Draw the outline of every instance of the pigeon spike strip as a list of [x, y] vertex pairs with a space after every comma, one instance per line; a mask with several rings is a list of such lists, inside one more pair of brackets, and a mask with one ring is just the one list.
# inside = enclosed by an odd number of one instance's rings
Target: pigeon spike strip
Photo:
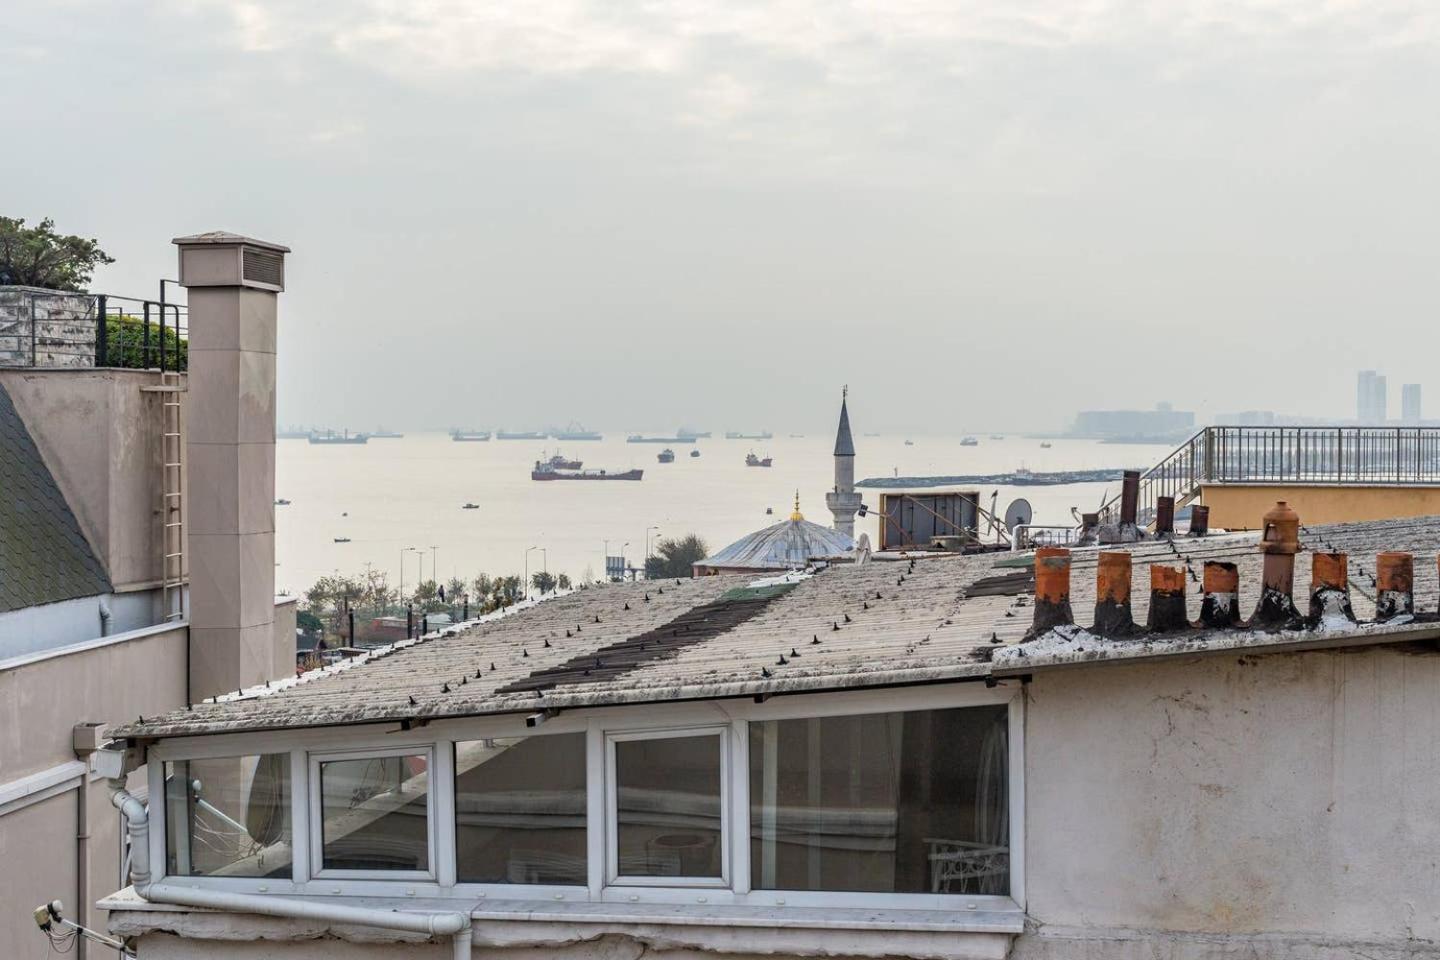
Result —
[[1068, 549], [1056, 547], [1040, 547], [1035, 552], [1035, 606], [1033, 623], [1027, 637], [1032, 638], [1059, 626], [1074, 624], [1070, 603], [1070, 553]]
[[1130, 553], [1118, 551], [1098, 553], [1097, 566], [1097, 581], [1093, 631], [1104, 636], [1124, 636], [1136, 632], [1137, 628], [1133, 620], [1131, 601], [1132, 560]]
[[1376, 620], [1383, 620], [1414, 613], [1413, 590], [1413, 556], [1409, 552], [1391, 552], [1379, 553], [1376, 558]]

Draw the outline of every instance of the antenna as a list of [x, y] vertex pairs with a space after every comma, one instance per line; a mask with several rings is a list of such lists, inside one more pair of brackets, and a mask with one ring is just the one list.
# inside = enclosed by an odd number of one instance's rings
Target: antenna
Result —
[[1030, 524], [1033, 518], [1033, 508], [1026, 498], [1017, 498], [1007, 508], [1004, 515], [1004, 525], [1007, 531], [1013, 534], [1017, 526]]

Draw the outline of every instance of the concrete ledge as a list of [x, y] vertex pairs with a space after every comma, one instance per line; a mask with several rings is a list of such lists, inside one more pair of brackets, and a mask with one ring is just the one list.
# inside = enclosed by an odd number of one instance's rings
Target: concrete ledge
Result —
[[1076, 960], [1098, 958], [1109, 960], [1210, 960], [1221, 957], [1242, 957], [1252, 960], [1417, 960], [1440, 957], [1440, 943], [1416, 939], [1354, 940], [1317, 933], [1267, 933], [1237, 934], [1039, 925], [1014, 941], [1011, 960]]

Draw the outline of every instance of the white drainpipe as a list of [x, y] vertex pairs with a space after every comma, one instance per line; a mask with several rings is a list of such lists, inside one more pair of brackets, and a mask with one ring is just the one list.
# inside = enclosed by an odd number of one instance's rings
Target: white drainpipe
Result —
[[460, 912], [424, 914], [316, 903], [290, 898], [198, 889], [151, 881], [149, 857], [149, 820], [146, 805], [112, 781], [112, 802], [125, 818], [131, 841], [131, 881], [136, 894], [146, 901], [237, 912], [383, 928], [453, 938], [454, 960], [471, 960], [472, 926], [469, 914]]

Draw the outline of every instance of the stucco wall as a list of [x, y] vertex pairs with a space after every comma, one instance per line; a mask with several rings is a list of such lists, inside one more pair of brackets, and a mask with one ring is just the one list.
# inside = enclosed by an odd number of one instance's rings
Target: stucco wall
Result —
[[161, 394], [142, 392], [141, 387], [159, 384], [159, 375], [141, 370], [0, 370], [0, 377], [89, 542], [106, 569], [117, 592], [150, 588], [161, 577]]
[[[1245, 956], [1384, 956], [1440, 937], [1440, 825], [1435, 799], [1440, 792], [1440, 654], [1433, 649], [1372, 648], [1261, 657], [1218, 657], [1135, 665], [1092, 667], [1038, 674], [1028, 688], [1026, 812], [1028, 911], [1041, 933], [1020, 939], [1018, 957], [1214, 957], [1214, 936], [1258, 939], [1242, 949]], [[1132, 941], [1136, 930], [1163, 932], [1157, 944]]]
[[1205, 485], [1199, 502], [1210, 507], [1209, 522], [1211, 529], [1258, 529], [1265, 513], [1279, 500], [1285, 500], [1297, 511], [1306, 524], [1317, 524], [1440, 515], [1440, 487], [1248, 485]]

